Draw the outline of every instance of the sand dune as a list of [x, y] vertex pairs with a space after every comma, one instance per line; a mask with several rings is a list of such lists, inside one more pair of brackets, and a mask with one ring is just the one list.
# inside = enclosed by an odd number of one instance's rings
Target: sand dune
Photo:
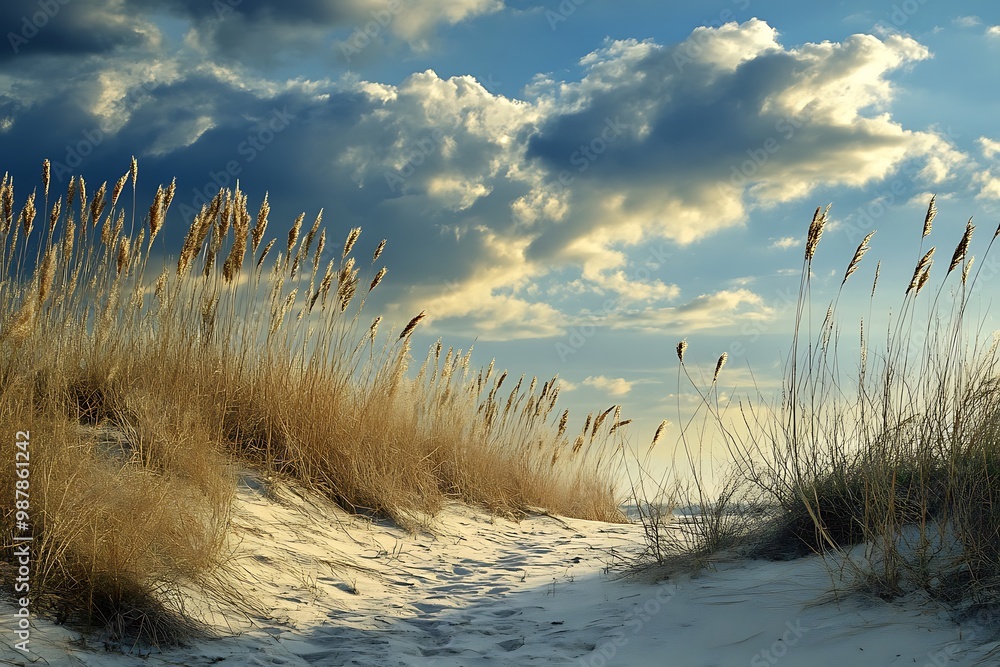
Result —
[[264, 665], [465, 666], [488, 665], [672, 666], [787, 665], [988, 665], [1000, 661], [1000, 644], [990, 639], [990, 618], [972, 617], [959, 627], [937, 603], [913, 597], [893, 603], [857, 596], [833, 596], [830, 569], [817, 557], [782, 563], [726, 562], [699, 576], [663, 581], [627, 576], [621, 561], [641, 548], [641, 528], [539, 515], [515, 523], [460, 504], [450, 505], [436, 520], [433, 531], [415, 536], [391, 526], [350, 516], [311, 494], [246, 478], [236, 501], [231, 584], [253, 595], [242, 610], [194, 595], [192, 610], [215, 628], [220, 638], [195, 640], [188, 646], [130, 656], [84, 645], [78, 633], [37, 619], [30, 658], [14, 650], [12, 614], [3, 613], [3, 664], [94, 665]]

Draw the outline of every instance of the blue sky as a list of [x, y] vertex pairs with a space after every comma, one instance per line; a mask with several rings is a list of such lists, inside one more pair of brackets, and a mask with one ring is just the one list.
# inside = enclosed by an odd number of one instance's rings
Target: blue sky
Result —
[[[92, 183], [116, 179], [136, 154], [145, 198], [176, 175], [179, 185], [165, 236], [165, 252], [174, 254], [200, 197], [237, 176], [255, 204], [269, 190], [274, 227], [323, 208], [333, 238], [363, 226], [359, 248], [371, 249], [386, 236], [388, 276], [377, 307], [398, 323], [426, 309], [417, 351], [441, 337], [446, 346], [476, 346], [478, 362], [564, 380], [563, 400], [581, 419], [587, 410], [622, 403], [635, 443], [646, 442], [662, 418], [678, 420], [675, 343], [686, 337], [691, 360], [710, 371], [722, 350], [732, 355], [721, 383], [728, 395], [777, 388], [787, 348], [806, 228], [816, 207], [832, 202], [831, 221], [815, 266], [814, 299], [826, 306], [856, 245], [869, 230], [877, 228], [870, 253], [840, 303], [847, 317], [865, 315], [875, 260], [883, 261], [883, 283], [904, 288], [917, 257], [920, 227], [930, 194], [936, 192], [939, 212], [933, 241], [950, 253], [971, 215], [980, 228], [972, 253], [981, 251], [1000, 218], [1000, 8], [990, 2], [803, 3], [759, 0], [613, 3], [594, 0], [344, 0], [146, 0], [15, 0], [0, 7], [0, 153], [23, 198], [48, 156], [58, 183], [79, 172]], [[988, 270], [979, 288], [984, 314], [997, 287]], [[895, 291], [876, 310], [883, 313], [899, 304]]]

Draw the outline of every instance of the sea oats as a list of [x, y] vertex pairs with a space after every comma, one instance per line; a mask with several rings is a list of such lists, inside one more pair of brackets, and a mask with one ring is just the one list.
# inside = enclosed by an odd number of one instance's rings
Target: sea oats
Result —
[[294, 222], [289, 232], [287, 242], [287, 257], [286, 261], [290, 261], [292, 251], [298, 238], [302, 223], [304, 219], [304, 213], [300, 213]]
[[168, 282], [168, 271], [165, 266], [155, 284], [154, 295], [162, 304], [164, 301], [166, 294], [166, 289]]
[[860, 338], [861, 360], [861, 368], [863, 373], [867, 365], [867, 343], [865, 335], [864, 321], [863, 317], [860, 321]]
[[210, 277], [215, 267], [215, 263], [217, 255], [217, 247], [214, 243], [209, 245], [208, 249], [206, 253], [203, 271], [203, 275], [206, 279]]
[[676, 352], [678, 359], [682, 364], [684, 360], [684, 355], [688, 345], [686, 338], [677, 344], [676, 348]]
[[926, 237], [931, 233], [933, 221], [937, 214], [936, 201], [936, 195], [933, 195], [930, 200], [923, 227], [922, 238]]
[[136, 281], [130, 302], [131, 307], [136, 310], [140, 310], [144, 303], [144, 299], [145, 291], [141, 282]]
[[334, 261], [332, 258], [329, 262], [324, 275], [322, 279], [320, 287], [318, 291], [322, 294], [323, 298], [325, 304], [327, 294], [331, 288], [334, 271]]
[[8, 176], [6, 172], [0, 190], [0, 231], [5, 235], [8, 233], [13, 223], [14, 200], [13, 193], [13, 178]]
[[595, 418], [593, 426], [591, 433], [591, 440], [597, 432], [601, 425], [605, 420], [611, 412], [615, 410], [616, 406], [614, 404]]
[[126, 173], [119, 178], [114, 187], [112, 192], [111, 203], [112, 209], [116, 206], [121, 193], [130, 174]]
[[935, 251], [935, 247], [932, 247], [921, 259], [916, 266], [910, 281], [909, 285], [904, 294], [908, 294], [915, 289], [916, 289], [922, 277], [928, 269], [933, 260], [933, 255]]
[[964, 266], [962, 272], [962, 281], [963, 285], [966, 284], [967, 279], [970, 271], [974, 262], [975, 257], [970, 255]]
[[717, 380], [721, 371], [727, 362], [728, 356], [728, 352], [723, 352], [719, 358], [717, 362], [713, 378], [713, 382], [714, 384]]
[[609, 435], [614, 433], [618, 428], [623, 427], [629, 424], [634, 420], [631, 419], [620, 421], [616, 421], [611, 428], [609, 432]]
[[66, 208], [69, 209], [72, 207], [77, 191], [78, 185], [76, 176], [71, 176], [67, 189], [67, 197]]
[[50, 236], [54, 231], [56, 226], [61, 212], [62, 197], [59, 197], [52, 207], [49, 219], [49, 230]]
[[162, 225], [165, 211], [164, 201], [166, 193], [161, 186], [158, 186], [153, 202], [149, 210], [150, 245], [156, 236]]
[[916, 287], [916, 294], [919, 294], [919, 292], [923, 287], [929, 278], [930, 272], [930, 264], [921, 275]]
[[127, 266], [130, 259], [130, 240], [126, 237], [122, 237], [119, 244], [116, 267], [117, 275], [121, 275], [124, 268]]
[[259, 269], [264, 261], [270, 250], [271, 250], [277, 239], [271, 239], [265, 247], [258, 260], [256, 266]]
[[970, 218], [963, 236], [955, 250], [946, 275], [949, 275], [965, 258], [971, 239], [975, 227], [972, 223], [972, 218]]
[[561, 439], [565, 432], [567, 427], [569, 412], [569, 410], [564, 410], [560, 418], [558, 425], [556, 438]]
[[383, 239], [379, 244], [376, 249], [373, 255], [372, 263], [378, 260], [382, 253], [387, 243], [386, 239]]
[[134, 189], [136, 185], [137, 175], [137, 161], [134, 155], [131, 157], [130, 170], [129, 172], [133, 187]]
[[24, 233], [25, 239], [29, 236], [32, 230], [36, 214], [35, 203], [35, 195], [34, 190], [25, 203], [19, 217], [19, 226], [23, 229]]
[[36, 301], [33, 299], [29, 299], [24, 302], [19, 310], [14, 316], [4, 332], [4, 338], [8, 341], [15, 344], [23, 342], [30, 334], [34, 327], [34, 321], [36, 310]]
[[300, 252], [307, 256], [310, 250], [311, 245], [319, 229], [322, 220], [323, 210], [321, 208], [311, 228], [304, 239]]
[[249, 218], [245, 213], [241, 200], [239, 207], [239, 214], [234, 217], [234, 240], [223, 266], [223, 278], [226, 283], [231, 283], [241, 269], [244, 261], [249, 233]]
[[66, 226], [64, 231], [62, 252], [64, 260], [68, 262], [72, 254], [74, 245], [76, 228], [70, 220]]
[[338, 297], [340, 304], [341, 313], [345, 311], [355, 295], [358, 282], [357, 275], [358, 271], [356, 269], [350, 277], [348, 281], [338, 288]]
[[[81, 220], [85, 220], [87, 216], [88, 202], [86, 184], [85, 180], [81, 175], [78, 179], [77, 191], [79, 198], [79, 213]], [[96, 221], [91, 220], [91, 228], [96, 227]]]
[[387, 273], [387, 267], [382, 267], [375, 276], [371, 282], [369, 288], [369, 293], [378, 285]]
[[216, 220], [216, 237], [218, 240], [218, 245], [216, 249], [220, 248], [223, 240], [227, 237], [232, 220], [235, 214], [235, 200], [231, 191], [226, 188], [223, 201], [222, 214]]
[[854, 256], [849, 264], [842, 281], [842, 287], [848, 279], [857, 269], [863, 256], [868, 252], [870, 248], [868, 244], [875, 233], [874, 230], [865, 237], [856, 250]]
[[377, 316], [373, 321], [369, 328], [368, 337], [373, 343], [376, 337], [379, 325], [382, 319], [382, 316]]
[[263, 238], [268, 222], [268, 218], [270, 211], [268, 196], [266, 192], [259, 210], [254, 228], [251, 235], [251, 244], [252, 252], [256, 253]]
[[44, 196], [46, 200], [48, 199], [51, 173], [51, 165], [50, 161], [47, 157], [43, 162], [42, 178], [44, 190]]
[[[359, 226], [350, 230], [345, 242], [342, 254], [342, 258], [349, 255], [354, 245], [359, 237], [362, 230]], [[380, 250], [376, 255], [376, 260], [379, 253], [380, 255]]]
[[176, 192], [176, 177], [172, 179], [170, 186], [167, 189], [163, 204], [164, 216], [169, 209]]
[[125, 221], [125, 211], [121, 210], [115, 223], [113, 230], [113, 236], [116, 237], [121, 234]]
[[871, 293], [872, 299], [875, 293], [878, 281], [880, 274], [880, 268], [881, 264], [880, 259], [877, 264], [873, 281]]
[[805, 259], [811, 262], [823, 233], [823, 231], [831, 205], [828, 205], [825, 210], [819, 207], [816, 210], [808, 231], [805, 249]]
[[324, 228], [321, 232], [317, 243], [317, 247], [314, 255], [313, 260], [314, 267], [317, 266], [321, 258], [326, 242], [326, 229]]
[[400, 334], [398, 339], [400, 340], [409, 336], [417, 326], [426, 316], [425, 311], [422, 310], [418, 315], [414, 316], [404, 328]]
[[649, 448], [652, 449], [658, 442], [661, 436], [669, 424], [670, 422], [667, 420], [663, 420], [658, 427], [655, 432], [650, 444]]
[[55, 248], [49, 247], [45, 254], [39, 273], [39, 280], [38, 303], [42, 304], [51, 290], [55, 275], [56, 263]]

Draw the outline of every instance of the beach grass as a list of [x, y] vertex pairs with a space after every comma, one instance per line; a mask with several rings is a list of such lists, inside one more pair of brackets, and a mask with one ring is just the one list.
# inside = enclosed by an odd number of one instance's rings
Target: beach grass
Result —
[[[474, 503], [501, 515], [516, 516], [539, 510], [592, 519], [621, 521], [610, 451], [620, 445], [619, 408], [612, 406], [577, 436], [567, 432], [568, 414], [558, 409], [559, 379], [513, 378], [493, 366], [475, 369], [470, 352], [433, 344], [418, 370], [411, 356], [414, 332], [425, 317], [421, 312], [396, 330], [366, 312], [365, 301], [388, 277], [380, 259], [386, 242], [358, 257], [359, 228], [344, 230], [344, 242], [328, 240], [321, 213], [308, 220], [302, 215], [272, 238], [268, 196], [251, 213], [248, 195], [239, 189], [221, 191], [194, 217], [175, 256], [159, 253], [176, 184], [161, 185], [148, 209], [136, 202], [138, 166], [134, 159], [120, 179], [91, 191], [82, 177], [72, 178], [66, 192], [52, 192], [47, 160], [40, 187], [18, 202], [9, 175], [0, 184], [0, 418], [7, 432], [30, 431], [30, 521], [35, 569], [31, 585], [33, 609], [98, 629], [113, 640], [172, 641], [194, 630], [184, 611], [184, 591], [193, 586], [220, 588], [217, 573], [229, 554], [230, 508], [241, 466], [319, 490], [347, 510], [387, 518], [411, 530], [422, 530], [448, 499]], [[18, 534], [13, 504], [0, 509], [2, 531]], [[17, 480], [13, 466], [1, 466], [0, 486], [12, 490]], [[17, 566], [12, 548], [3, 549], [4, 580]]]
[[[975, 228], [970, 219], [935, 284], [930, 281], [936, 247], [930, 247], [937, 205], [932, 197], [919, 234], [919, 247], [910, 281], [901, 286], [879, 284], [880, 264], [876, 265], [870, 283], [857, 285], [857, 272], [875, 232], [869, 233], [858, 246], [831, 301], [816, 310], [812, 301], [813, 264], [830, 208], [816, 210], [807, 234], [793, 335], [779, 400], [756, 395], [739, 402], [739, 428], [719, 404], [717, 387], [721, 360], [710, 388], [697, 385], [684, 361], [684, 346], [678, 346], [679, 377], [702, 397], [698, 415], [681, 427], [679, 458], [689, 467], [686, 486], [663, 482], [645, 487], [642, 496], [648, 504], [694, 505], [700, 510], [678, 527], [672, 514], [644, 517], [662, 524], [646, 531], [660, 542], [650, 545], [648, 559], [664, 564], [705, 566], [706, 561], [731, 555], [784, 559], [819, 553], [831, 559], [852, 585], [887, 599], [919, 590], [955, 605], [995, 604], [1000, 588], [1000, 381], [996, 337], [985, 335], [980, 324], [967, 322], [975, 286], [993, 277], [983, 270], [997, 233], [988, 240], [977, 265], [971, 253]], [[843, 290], [861, 287], [869, 297], [868, 315], [861, 319], [854, 334], [857, 353], [847, 353], [838, 307]], [[709, 446], [725, 452], [730, 464], [722, 492], [712, 488], [700, 464]], [[885, 308], [878, 300], [887, 289], [899, 295], [888, 325], [873, 335], [872, 323]], [[698, 426], [711, 425], [707, 438]]]

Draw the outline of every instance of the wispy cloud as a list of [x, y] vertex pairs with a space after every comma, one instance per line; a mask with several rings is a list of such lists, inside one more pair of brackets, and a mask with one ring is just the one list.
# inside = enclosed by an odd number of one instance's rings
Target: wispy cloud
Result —
[[982, 24], [980, 17], [972, 15], [956, 17], [952, 22], [957, 26], [963, 28], [971, 28]]
[[795, 237], [787, 236], [789, 237], [782, 237], [773, 241], [771, 247], [776, 249], [787, 250], [801, 245], [801, 240]]

